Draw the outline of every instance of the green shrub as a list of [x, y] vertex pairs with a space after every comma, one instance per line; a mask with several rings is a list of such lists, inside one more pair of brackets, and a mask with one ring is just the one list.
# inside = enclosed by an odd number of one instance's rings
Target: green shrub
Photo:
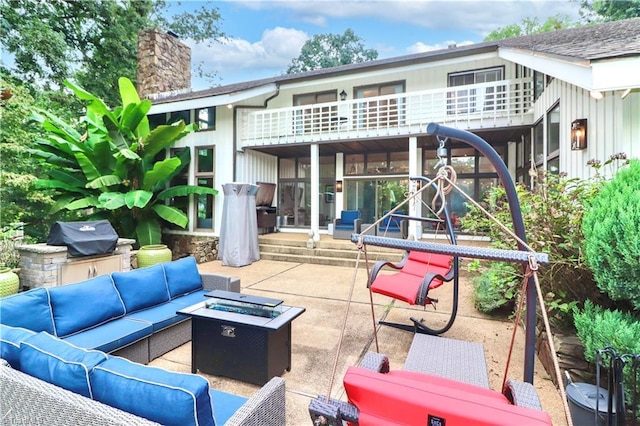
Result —
[[604, 184], [601, 190], [591, 201], [585, 213], [582, 228], [585, 237], [584, 244], [585, 259], [592, 270], [598, 287], [614, 300], [629, 300], [636, 308], [640, 308], [640, 161], [634, 160], [629, 163], [629, 167], [619, 171], [612, 180]]
[[[538, 272], [541, 288], [550, 313], [550, 319], [558, 326], [566, 327], [571, 325], [571, 306], [589, 299], [606, 304], [607, 302], [595, 284], [591, 271], [582, 257], [583, 236], [581, 227], [584, 204], [592, 198], [598, 186], [598, 182], [591, 182], [545, 173], [539, 176], [535, 189], [531, 191], [521, 185], [517, 185], [516, 189], [522, 212], [528, 244], [536, 251], [549, 254], [550, 264], [541, 266]], [[503, 249], [517, 249], [516, 240], [500, 229], [494, 221], [489, 218], [476, 207], [468, 204], [469, 212], [461, 220], [463, 230], [476, 234], [480, 233], [490, 237], [492, 247]], [[513, 229], [510, 211], [504, 187], [496, 187], [488, 192], [483, 207], [510, 229]], [[499, 287], [507, 289], [512, 285], [509, 280], [501, 284], [489, 284], [501, 277], [490, 267], [482, 273], [492, 275], [477, 281], [475, 292], [481, 300], [489, 299], [491, 295], [479, 296], [482, 291], [494, 291]], [[516, 281], [519, 285], [523, 278], [522, 267], [514, 264], [512, 269], [517, 275]], [[503, 295], [517, 295], [518, 293], [504, 292]]]
[[[585, 347], [584, 355], [586, 360], [590, 362], [597, 362], [597, 351], [610, 347], [614, 349], [618, 355], [629, 354], [640, 354], [640, 319], [631, 314], [616, 310], [611, 311], [595, 305], [587, 300], [583, 310], [575, 309], [573, 317], [578, 337]], [[633, 382], [632, 375], [628, 364], [623, 371], [625, 388], [631, 391]], [[604, 359], [605, 365], [609, 365], [606, 355]], [[632, 392], [627, 392], [628, 398]]]
[[503, 262], [491, 262], [480, 274], [476, 275], [471, 279], [474, 287], [474, 305], [480, 312], [490, 313], [497, 310], [505, 308], [512, 308], [515, 297], [519, 290], [522, 279], [515, 265]]

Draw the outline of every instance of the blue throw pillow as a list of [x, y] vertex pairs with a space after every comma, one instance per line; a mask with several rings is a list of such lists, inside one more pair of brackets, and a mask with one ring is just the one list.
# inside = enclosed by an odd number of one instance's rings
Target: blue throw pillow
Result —
[[89, 374], [93, 368], [107, 359], [107, 355], [99, 351], [82, 349], [48, 334], [41, 332], [24, 340], [20, 348], [20, 365], [23, 372], [47, 382], [92, 399], [93, 397], [89, 381]]
[[46, 288], [36, 288], [29, 291], [6, 297], [0, 299], [0, 319], [3, 324], [12, 326], [25, 328], [36, 332], [45, 331], [55, 335], [55, 328], [52, 313], [50, 307], [49, 294]]
[[125, 315], [125, 307], [117, 291], [110, 275], [103, 275], [98, 277], [75, 284], [56, 287], [49, 290], [52, 309], [57, 335], [63, 337], [85, 329], [93, 327]]
[[36, 334], [35, 332], [24, 328], [12, 327], [2, 324], [0, 324], [0, 358], [5, 360], [15, 369], [20, 370], [20, 346], [22, 341]]
[[190, 256], [174, 261], [161, 264], [164, 268], [170, 295], [172, 299], [191, 292], [202, 289], [202, 280], [194, 257]]
[[127, 313], [136, 311], [165, 302], [169, 300], [169, 294], [165, 277], [164, 269], [160, 263], [152, 266], [125, 272], [115, 272], [111, 274], [117, 289], [125, 305]]
[[209, 394], [209, 385], [206, 379], [198, 375], [172, 372], [159, 368], [134, 363], [123, 358], [110, 356], [108, 360], [96, 367], [91, 374], [90, 379], [95, 400], [147, 419], [166, 425], [186, 426], [191, 425], [206, 426], [215, 425], [211, 400]]

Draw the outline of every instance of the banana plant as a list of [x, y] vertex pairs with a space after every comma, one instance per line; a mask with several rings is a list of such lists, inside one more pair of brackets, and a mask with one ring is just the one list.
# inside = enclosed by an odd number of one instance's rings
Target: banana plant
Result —
[[169, 186], [170, 181], [189, 163], [189, 149], [184, 149], [175, 157], [159, 159], [159, 155], [181, 138], [195, 130], [195, 125], [185, 125], [184, 120], [172, 125], [161, 125], [150, 131], [147, 115], [151, 107], [150, 100], [140, 100], [135, 87], [128, 78], [119, 78], [119, 90], [123, 105], [111, 109], [99, 98], [70, 82], [64, 83], [77, 97], [86, 102], [86, 113], [74, 123], [69, 123], [44, 110], [34, 110], [33, 117], [42, 127], [44, 134], [30, 152], [50, 165], [47, 178], [36, 181], [36, 187], [55, 190], [55, 202], [50, 214], [64, 209], [85, 211], [88, 219], [108, 219], [122, 237], [136, 238], [140, 245], [157, 244], [161, 242], [162, 225], [168, 223], [185, 228], [189, 220], [185, 213], [167, 203], [170, 199], [192, 195], [217, 195], [218, 191], [210, 188], [189, 185]]

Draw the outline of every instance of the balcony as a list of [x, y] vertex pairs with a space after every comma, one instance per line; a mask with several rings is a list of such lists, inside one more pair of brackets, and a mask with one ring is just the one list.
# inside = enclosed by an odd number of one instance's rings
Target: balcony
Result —
[[424, 134], [427, 123], [434, 122], [467, 130], [505, 127], [532, 124], [533, 87], [531, 78], [524, 78], [471, 85], [451, 87], [344, 101], [247, 112], [242, 115], [241, 147], [253, 147], [374, 138], [397, 137]]

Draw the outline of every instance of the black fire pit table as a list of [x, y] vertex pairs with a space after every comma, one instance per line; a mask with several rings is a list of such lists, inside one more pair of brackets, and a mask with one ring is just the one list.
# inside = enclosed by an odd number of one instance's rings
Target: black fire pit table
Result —
[[266, 298], [219, 290], [207, 293], [205, 301], [177, 312], [192, 317], [192, 373], [200, 372], [227, 377], [260, 385], [265, 384], [273, 377], [291, 369], [291, 322], [306, 310], [302, 308], [283, 305], [283, 300]]

